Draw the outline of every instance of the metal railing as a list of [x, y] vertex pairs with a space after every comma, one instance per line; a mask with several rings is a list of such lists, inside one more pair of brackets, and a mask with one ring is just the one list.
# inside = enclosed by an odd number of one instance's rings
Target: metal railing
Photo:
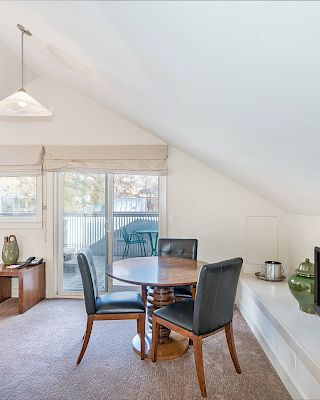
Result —
[[[106, 236], [106, 219], [104, 214], [85, 214], [69, 213], [64, 215], [64, 246], [65, 254], [76, 254], [82, 247], [90, 246], [94, 255], [105, 255]], [[125, 244], [119, 228], [123, 226], [127, 229], [129, 234], [140, 229], [153, 229], [158, 227], [158, 212], [113, 212], [113, 256], [119, 257], [123, 255]], [[138, 243], [130, 246], [128, 257], [140, 256], [141, 252]], [[148, 254], [151, 250], [148, 238], [145, 238], [147, 242], [146, 248]]]

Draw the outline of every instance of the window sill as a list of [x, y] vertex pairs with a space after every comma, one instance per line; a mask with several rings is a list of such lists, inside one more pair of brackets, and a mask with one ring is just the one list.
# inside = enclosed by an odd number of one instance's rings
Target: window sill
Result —
[[13, 220], [15, 221], [5, 218], [7, 219], [0, 219], [0, 228], [23, 229], [42, 229], [43, 225], [41, 221], [31, 220]]

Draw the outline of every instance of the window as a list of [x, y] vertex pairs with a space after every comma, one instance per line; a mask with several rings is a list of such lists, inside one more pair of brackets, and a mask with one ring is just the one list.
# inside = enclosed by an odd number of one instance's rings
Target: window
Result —
[[39, 221], [41, 217], [41, 178], [35, 177], [27, 177], [23, 176], [19, 177], [7, 176], [9, 177], [0, 177], [0, 221], [15, 222], [22, 222]]

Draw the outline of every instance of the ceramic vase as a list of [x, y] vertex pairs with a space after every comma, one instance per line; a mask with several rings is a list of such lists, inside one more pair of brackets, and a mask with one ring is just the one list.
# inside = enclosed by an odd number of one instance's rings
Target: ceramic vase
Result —
[[295, 297], [299, 304], [300, 310], [307, 313], [311, 314], [315, 314], [314, 301], [314, 264], [307, 258], [304, 262], [300, 264], [298, 268], [296, 269], [296, 273], [292, 275], [288, 278], [288, 282], [289, 288], [293, 296]]
[[4, 264], [7, 265], [15, 264], [18, 261], [19, 257], [19, 249], [17, 241], [15, 235], [11, 235], [8, 237], [4, 237], [4, 243], [2, 251], [2, 259]]

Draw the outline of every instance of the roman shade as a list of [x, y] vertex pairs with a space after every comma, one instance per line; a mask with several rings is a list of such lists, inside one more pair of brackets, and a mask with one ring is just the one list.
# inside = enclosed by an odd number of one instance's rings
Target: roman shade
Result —
[[14, 145], [10, 145], [6, 146], [0, 146], [0, 176], [40, 176], [42, 172], [43, 156], [44, 150], [43, 146], [34, 146], [28, 145], [24, 146], [20, 145], [16, 146]]
[[165, 175], [167, 172], [167, 145], [109, 145], [105, 146], [45, 146], [44, 169], [48, 171], [87, 171], [99, 173], [145, 173], [153, 173], [159, 175]]

